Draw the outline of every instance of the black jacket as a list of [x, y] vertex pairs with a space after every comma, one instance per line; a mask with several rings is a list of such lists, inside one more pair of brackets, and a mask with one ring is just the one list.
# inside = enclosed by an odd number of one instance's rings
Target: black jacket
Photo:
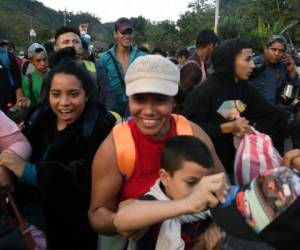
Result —
[[[1, 109], [5, 112], [7, 109], [7, 105], [8, 103], [15, 104], [16, 100], [16, 89], [21, 88], [21, 76], [16, 59], [14, 55], [8, 52], [7, 51], [8, 55], [9, 65], [9, 69], [5, 67], [1, 60], [0, 61], [0, 109]], [[12, 79], [14, 83], [14, 85], [12, 85], [12, 84], [9, 77], [9, 71], [10, 71]]]
[[232, 134], [221, 134], [220, 124], [228, 122], [228, 118], [225, 113], [230, 105], [236, 106], [235, 109], [239, 112], [241, 116], [249, 120], [257, 129], [274, 137], [282, 133], [285, 129], [287, 125], [287, 117], [284, 111], [272, 105], [251, 85], [246, 81], [234, 82], [234, 56], [239, 52], [235, 52], [235, 45], [231, 43], [224, 44], [215, 52], [212, 59], [213, 60], [215, 73], [194, 90], [190, 97], [186, 102], [184, 106], [184, 113], [187, 118], [201, 126], [208, 134], [213, 141], [217, 152], [222, 162], [229, 173], [232, 174], [235, 151], [233, 144], [233, 138]]
[[91, 228], [89, 224], [87, 215], [90, 202], [91, 184], [91, 168], [92, 160], [97, 149], [101, 143], [109, 133], [114, 125], [115, 121], [112, 115], [101, 107], [98, 107], [98, 111], [94, 109], [90, 114], [85, 113], [81, 118], [62, 131], [56, 131], [56, 125], [55, 116], [50, 109], [39, 113], [27, 136], [33, 147], [33, 155], [32, 162], [36, 162], [38, 189], [46, 223], [47, 239], [51, 249], [96, 249], [97, 235]]

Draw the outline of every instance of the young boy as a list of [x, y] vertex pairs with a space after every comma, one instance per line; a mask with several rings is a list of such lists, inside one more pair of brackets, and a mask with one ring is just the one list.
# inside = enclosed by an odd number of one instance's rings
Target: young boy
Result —
[[41, 90], [44, 76], [46, 73], [48, 69], [48, 59], [46, 50], [41, 44], [37, 43], [34, 43], [28, 47], [27, 53], [31, 64], [35, 67], [35, 71], [30, 74], [27, 75], [22, 77], [22, 88], [25, 96], [31, 100], [31, 104], [32, 106], [37, 104], [40, 98]]
[[[221, 233], [216, 226], [210, 226], [212, 223], [209, 212], [204, 211], [208, 206], [213, 207], [220, 202], [209, 188], [214, 188], [212, 182], [205, 182], [210, 178], [225, 178], [224, 174], [206, 176], [212, 174], [212, 168], [213, 162], [209, 151], [203, 142], [192, 136], [178, 136], [169, 140], [166, 144], [162, 152], [161, 161], [160, 177], [150, 191], [138, 200], [132, 201], [127, 201], [125, 205], [121, 205], [117, 214], [113, 219], [113, 222], [119, 232], [131, 239], [135, 239], [134, 232], [142, 230], [148, 231], [142, 238], [136, 241], [129, 241], [129, 249], [162, 249], [166, 250], [181, 249], [190, 249], [197, 244], [197, 249], [202, 249], [200, 245], [210, 244], [207, 249], [214, 249], [221, 243]], [[203, 237], [203, 231], [207, 231], [207, 235]], [[164, 204], [160, 201], [166, 201]], [[157, 202], [152, 200], [160, 200]]]

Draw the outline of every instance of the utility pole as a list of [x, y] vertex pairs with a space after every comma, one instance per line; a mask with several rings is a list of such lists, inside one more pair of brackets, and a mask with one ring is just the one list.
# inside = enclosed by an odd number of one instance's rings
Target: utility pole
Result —
[[219, 0], [216, 0], [215, 15], [215, 20], [214, 31], [217, 35], [218, 33], [219, 16], [220, 18], [219, 14], [220, 2]]
[[63, 22], [64, 26], [66, 26], [67, 20], [67, 12], [65, 7], [64, 16], [64, 24]]
[[31, 44], [32, 42], [34, 37], [36, 37], [36, 33], [33, 27], [34, 27], [35, 11], [35, 0], [30, 0], [31, 4], [32, 14], [31, 12], [30, 28], [30, 33], [29, 31], [30, 39]]

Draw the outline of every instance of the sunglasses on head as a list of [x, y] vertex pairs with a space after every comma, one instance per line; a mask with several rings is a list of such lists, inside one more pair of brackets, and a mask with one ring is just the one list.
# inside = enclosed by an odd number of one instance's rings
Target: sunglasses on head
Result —
[[122, 35], [131, 35], [133, 32], [133, 30], [129, 28], [129, 29], [124, 30], [126, 31], [120, 32]]

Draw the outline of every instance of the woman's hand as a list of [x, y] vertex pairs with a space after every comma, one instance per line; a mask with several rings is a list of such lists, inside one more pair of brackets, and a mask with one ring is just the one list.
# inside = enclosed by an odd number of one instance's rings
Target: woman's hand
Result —
[[29, 108], [31, 104], [31, 100], [29, 98], [22, 96], [18, 98], [16, 103], [17, 107], [22, 108]]
[[295, 150], [291, 150], [286, 153], [283, 158], [282, 165], [288, 167], [293, 167], [300, 171], [300, 149], [293, 149]]
[[12, 150], [11, 149], [7, 149], [3, 151], [2, 152], [0, 155], [0, 165], [12, 171], [17, 177], [21, 177], [23, 173], [25, 165], [25, 161]]
[[246, 134], [250, 133], [251, 131], [251, 127], [249, 125], [249, 121], [244, 118], [240, 118], [233, 122], [233, 124], [232, 133], [239, 138], [241, 138]]
[[251, 132], [251, 126], [249, 125], [249, 121], [244, 118], [240, 117], [242, 118], [239, 118], [234, 121], [221, 124], [221, 129], [222, 133], [226, 134], [227, 133], [232, 133], [233, 135], [238, 137], [241, 138], [246, 134]]

